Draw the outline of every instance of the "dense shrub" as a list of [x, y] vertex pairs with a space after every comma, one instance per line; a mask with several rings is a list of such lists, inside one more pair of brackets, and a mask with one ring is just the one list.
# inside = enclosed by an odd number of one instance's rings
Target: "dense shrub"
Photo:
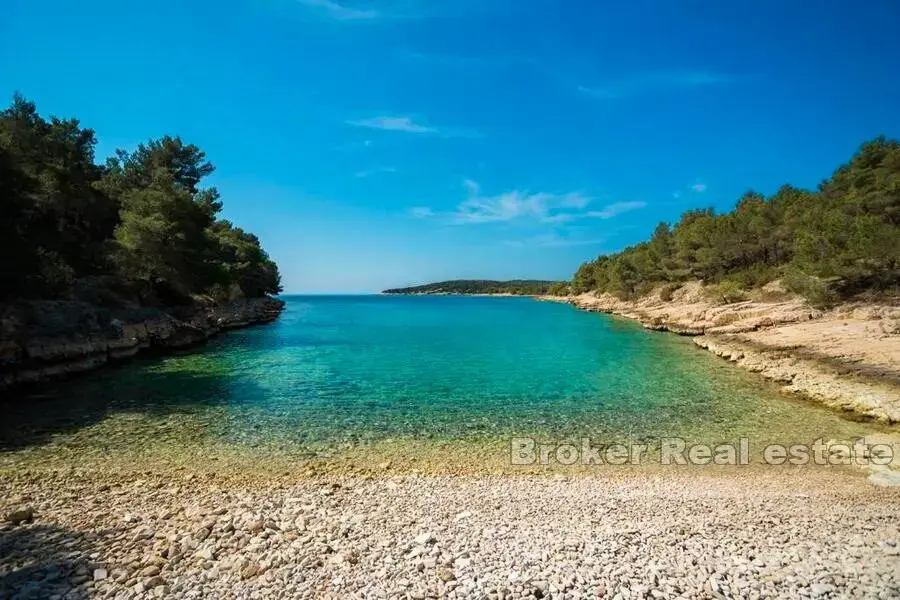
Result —
[[715, 302], [723, 304], [731, 304], [747, 300], [747, 293], [741, 288], [739, 284], [732, 280], [724, 280], [718, 283], [708, 285], [705, 289], [707, 296]]
[[826, 308], [836, 303], [840, 298], [839, 294], [829, 287], [828, 283], [817, 277], [806, 274], [797, 270], [790, 270], [785, 275], [782, 280], [786, 289], [792, 292], [803, 296], [811, 306], [818, 308]]

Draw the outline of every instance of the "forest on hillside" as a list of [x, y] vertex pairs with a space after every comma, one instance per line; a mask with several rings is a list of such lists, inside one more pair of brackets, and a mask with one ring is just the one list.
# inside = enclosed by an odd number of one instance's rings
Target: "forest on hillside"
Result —
[[95, 164], [96, 134], [75, 119], [43, 118], [32, 103], [17, 94], [10, 107], [0, 113], [0, 235], [0, 300], [79, 298], [99, 302], [125, 299], [149, 305], [184, 305], [201, 296], [218, 301], [276, 293], [281, 290], [279, 272], [254, 235], [217, 216], [223, 205], [215, 187], [201, 187], [201, 181], [215, 170], [202, 150], [177, 138], [167, 136], [141, 144], [132, 153], [120, 149], [102, 165]]
[[687, 280], [701, 280], [726, 301], [742, 300], [744, 292], [780, 278], [787, 289], [805, 296], [812, 304], [824, 306], [860, 294], [898, 294], [900, 281], [900, 142], [880, 137], [863, 144], [848, 163], [840, 167], [813, 192], [786, 185], [769, 198], [752, 191], [745, 193], [731, 212], [717, 215], [712, 208], [686, 211], [674, 226], [660, 222], [650, 239], [616, 253], [603, 255], [581, 265], [569, 285], [553, 288], [556, 293], [606, 292], [624, 299], [645, 295], [661, 285], [664, 296]]
[[503, 294], [526, 295], [540, 295], [547, 294], [552, 286], [560, 284], [560, 282], [537, 280], [511, 280], [507, 281], [485, 280], [451, 280], [404, 288], [397, 288], [385, 290], [381, 293], [390, 294]]

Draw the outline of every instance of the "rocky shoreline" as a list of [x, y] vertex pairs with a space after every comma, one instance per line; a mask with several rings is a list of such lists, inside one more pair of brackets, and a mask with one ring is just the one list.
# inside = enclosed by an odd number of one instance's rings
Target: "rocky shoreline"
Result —
[[697, 345], [783, 386], [785, 392], [802, 395], [830, 407], [887, 423], [900, 423], [900, 307], [867, 303], [851, 303], [825, 311], [812, 308], [801, 299], [770, 288], [768, 297], [731, 303], [719, 303], [709, 299], [698, 283], [689, 283], [673, 293], [669, 300], [663, 300], [657, 292], [636, 300], [624, 301], [607, 294], [595, 295], [591, 293], [568, 297], [548, 297], [544, 299], [566, 302], [580, 309], [616, 315], [638, 321], [646, 328], [691, 336]]
[[72, 301], [45, 301], [13, 304], [0, 307], [0, 390], [57, 379], [98, 368], [109, 363], [126, 360], [142, 352], [168, 353], [181, 351], [200, 344], [221, 331], [269, 322], [279, 317], [285, 301], [269, 297], [239, 300], [220, 304], [209, 304], [165, 310], [142, 308], [113, 311], [101, 309], [88, 303]]

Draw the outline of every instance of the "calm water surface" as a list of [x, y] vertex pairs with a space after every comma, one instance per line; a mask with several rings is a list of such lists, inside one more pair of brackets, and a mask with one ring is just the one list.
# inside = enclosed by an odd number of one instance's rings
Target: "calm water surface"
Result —
[[221, 335], [196, 354], [153, 359], [145, 358], [68, 382], [3, 407], [8, 417], [0, 428], [0, 448], [6, 451], [33, 451], [37, 448], [104, 453], [117, 451], [152, 452], [157, 447], [238, 449], [243, 452], [312, 453], [389, 441], [499, 443], [513, 436], [532, 435], [547, 439], [591, 437], [599, 441], [647, 440], [675, 435], [708, 442], [730, 441], [746, 434], [759, 441], [797, 442], [864, 435], [874, 426], [851, 422], [813, 404], [786, 398], [776, 388], [695, 347], [689, 339], [645, 330], [638, 325], [612, 317], [578, 311], [566, 305], [520, 298], [339, 296], [291, 296], [278, 322]]

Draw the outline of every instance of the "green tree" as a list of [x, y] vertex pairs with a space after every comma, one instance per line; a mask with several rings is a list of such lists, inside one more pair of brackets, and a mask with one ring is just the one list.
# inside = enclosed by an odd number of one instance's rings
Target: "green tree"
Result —
[[212, 290], [233, 287], [242, 295], [255, 296], [281, 291], [278, 270], [254, 236], [216, 218], [222, 206], [217, 189], [200, 187], [203, 179], [215, 170], [200, 148], [169, 136], [142, 144], [131, 153], [120, 150], [101, 167], [94, 162], [95, 133], [73, 119], [41, 118], [34, 104], [16, 94], [10, 107], [0, 113], [0, 238], [0, 295], [4, 298], [29, 297], [59, 298], [69, 293], [78, 280], [102, 274], [114, 287], [135, 290], [143, 298], [166, 302], [189, 301], [193, 294], [207, 294]]
[[94, 162], [95, 137], [93, 130], [81, 128], [77, 120], [44, 119], [38, 114], [34, 104], [16, 94], [11, 106], [0, 113], [0, 148], [4, 174], [2, 187], [4, 214], [10, 234], [18, 239], [7, 243], [29, 247], [18, 266], [12, 265], [12, 272], [4, 276], [19, 287], [8, 288], [6, 295], [39, 295], [62, 291], [78, 274], [89, 275], [104, 270], [106, 244], [117, 220], [118, 206], [95, 185], [102, 171]]

